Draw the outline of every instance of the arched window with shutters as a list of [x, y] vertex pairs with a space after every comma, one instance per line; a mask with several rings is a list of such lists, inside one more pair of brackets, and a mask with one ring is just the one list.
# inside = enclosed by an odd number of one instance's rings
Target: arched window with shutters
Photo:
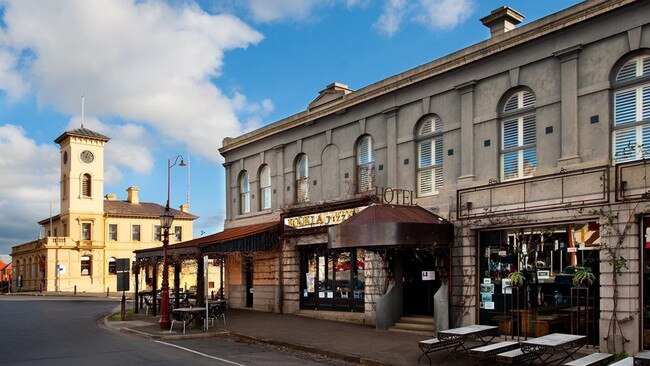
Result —
[[443, 183], [443, 140], [442, 129], [443, 125], [440, 117], [436, 115], [428, 115], [423, 117], [417, 126], [416, 134], [418, 163], [417, 168], [417, 188], [418, 196], [425, 196], [439, 193], [439, 190]]
[[507, 95], [500, 114], [501, 122], [501, 179], [505, 181], [532, 176], [538, 165], [536, 143], [536, 135], [537, 131], [535, 106], [536, 100], [535, 95], [529, 89], [520, 89]]
[[360, 138], [357, 144], [357, 148], [356, 152], [357, 158], [357, 192], [361, 193], [369, 191], [375, 188], [375, 162], [374, 141], [371, 135], [365, 135]]
[[240, 205], [240, 214], [250, 213], [250, 190], [249, 177], [248, 172], [244, 170], [241, 172], [239, 180]]
[[612, 134], [612, 160], [614, 164], [630, 161], [645, 159], [650, 157], [650, 52], [646, 50], [644, 54], [634, 56], [623, 63], [614, 73], [612, 82], [613, 88], [613, 100], [614, 110]]
[[92, 179], [90, 174], [87, 173], [82, 176], [82, 188], [81, 192], [83, 197], [88, 198], [92, 197]]
[[300, 154], [296, 160], [295, 168], [296, 174], [296, 202], [309, 202], [309, 177], [308, 156], [305, 154]]
[[260, 210], [266, 210], [271, 208], [271, 178], [270, 167], [265, 164], [260, 170], [259, 175], [259, 179], [260, 191], [259, 195], [260, 203]]

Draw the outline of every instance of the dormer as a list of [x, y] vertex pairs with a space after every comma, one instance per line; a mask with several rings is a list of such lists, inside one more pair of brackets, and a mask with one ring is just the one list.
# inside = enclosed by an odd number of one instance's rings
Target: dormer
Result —
[[319, 96], [310, 103], [308, 107], [309, 112], [328, 106], [341, 99], [346, 95], [352, 92], [354, 90], [349, 89], [347, 85], [335, 82], [335, 83], [330, 84], [323, 90], [319, 92]]

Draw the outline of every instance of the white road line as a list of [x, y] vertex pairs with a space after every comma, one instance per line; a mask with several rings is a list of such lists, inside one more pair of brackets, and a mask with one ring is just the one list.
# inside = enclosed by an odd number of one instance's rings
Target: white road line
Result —
[[156, 340], [155, 342], [165, 345], [171, 346], [179, 349], [183, 350], [200, 355], [204, 357], [205, 357], [217, 360], [234, 365], [239, 366], [247, 366], [242, 364], [224, 359], [206, 354], [190, 349], [170, 343], [159, 341]]

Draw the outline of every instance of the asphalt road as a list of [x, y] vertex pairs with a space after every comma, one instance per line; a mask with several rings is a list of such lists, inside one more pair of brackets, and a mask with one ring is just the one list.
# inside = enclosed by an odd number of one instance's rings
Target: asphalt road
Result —
[[39, 297], [1, 296], [0, 301], [0, 323], [2, 327], [2, 338], [0, 342], [0, 362], [4, 365], [86, 365], [94, 366], [113, 365], [224, 365], [233, 366], [278, 365], [346, 365], [342, 362], [302, 353], [297, 353], [262, 345], [239, 343], [229, 339], [215, 338], [166, 342], [152, 340], [113, 331], [103, 326], [103, 318], [119, 306], [119, 302], [91, 299], [78, 299]]

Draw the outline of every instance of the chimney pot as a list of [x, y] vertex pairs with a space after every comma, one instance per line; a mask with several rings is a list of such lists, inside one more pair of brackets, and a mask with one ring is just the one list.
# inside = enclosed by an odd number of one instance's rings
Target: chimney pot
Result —
[[502, 34], [514, 29], [516, 25], [520, 23], [524, 19], [524, 15], [509, 7], [503, 6], [494, 10], [487, 16], [480, 19], [483, 25], [487, 26], [490, 30], [492, 37]]
[[127, 200], [130, 203], [135, 204], [139, 204], [139, 197], [138, 193], [139, 191], [139, 187], [133, 186], [127, 188], [128, 197]]

